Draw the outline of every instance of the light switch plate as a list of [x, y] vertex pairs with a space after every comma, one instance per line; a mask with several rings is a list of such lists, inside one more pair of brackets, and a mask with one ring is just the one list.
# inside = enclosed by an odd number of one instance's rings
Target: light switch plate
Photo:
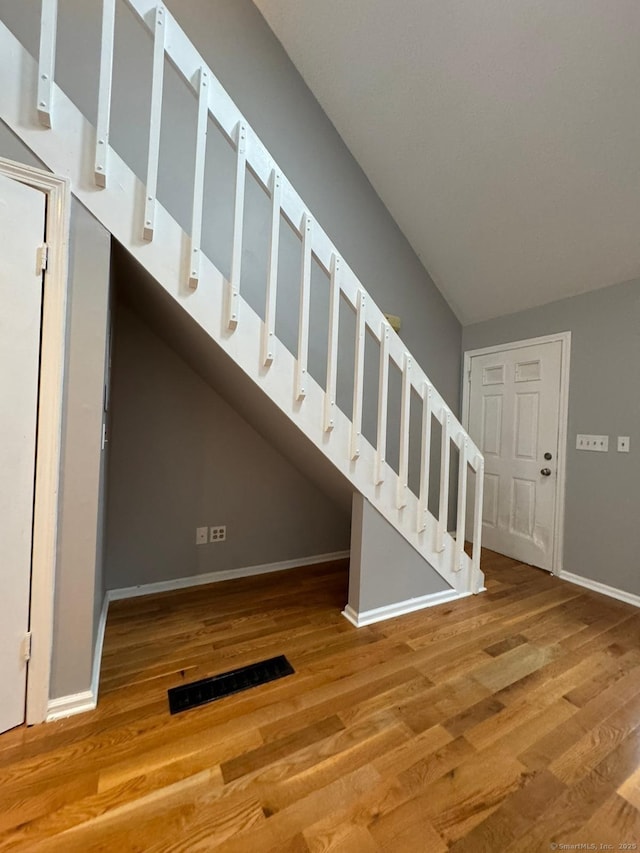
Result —
[[576, 449], [581, 450], [600, 452], [608, 452], [608, 435], [590, 435], [578, 434], [576, 440]]

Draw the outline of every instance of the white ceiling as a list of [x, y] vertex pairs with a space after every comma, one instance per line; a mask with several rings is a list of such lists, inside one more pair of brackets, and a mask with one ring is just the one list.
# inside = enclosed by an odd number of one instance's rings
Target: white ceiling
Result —
[[636, 0], [254, 0], [461, 321], [466, 324], [531, 307], [640, 276], [640, 2]]

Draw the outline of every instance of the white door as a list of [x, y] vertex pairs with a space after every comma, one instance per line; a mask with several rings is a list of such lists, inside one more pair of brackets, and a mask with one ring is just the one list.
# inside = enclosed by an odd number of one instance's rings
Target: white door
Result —
[[29, 626], [32, 530], [40, 341], [40, 322], [43, 274], [37, 270], [37, 249], [43, 242], [45, 215], [45, 194], [0, 175], [0, 732], [21, 724], [25, 718], [27, 664], [25, 660], [25, 639]]
[[469, 433], [485, 455], [485, 468], [482, 545], [526, 563], [549, 570], [553, 568], [554, 529], [558, 479], [557, 474], [559, 431], [562, 342], [553, 341], [471, 357], [469, 398]]

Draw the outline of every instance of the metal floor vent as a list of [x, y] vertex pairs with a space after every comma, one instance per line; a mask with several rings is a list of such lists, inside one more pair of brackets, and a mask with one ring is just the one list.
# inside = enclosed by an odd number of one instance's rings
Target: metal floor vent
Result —
[[168, 693], [170, 713], [174, 714], [215, 701], [222, 698], [283, 677], [295, 673], [286, 656], [282, 655], [188, 684], [169, 689]]

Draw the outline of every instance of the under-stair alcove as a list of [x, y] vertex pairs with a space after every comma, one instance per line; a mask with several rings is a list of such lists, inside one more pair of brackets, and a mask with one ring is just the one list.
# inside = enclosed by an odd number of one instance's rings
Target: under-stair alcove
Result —
[[[250, 3], [221, 4], [208, 43], [196, 48], [202, 27], [182, 30], [183, 2], [49, 0], [41, 5], [8, 3], [0, 27], [0, 118], [7, 131], [55, 175], [64, 176], [69, 191], [97, 226], [106, 247], [113, 241], [114, 321], [113, 371], [107, 435], [100, 428], [91, 433], [97, 471], [110, 455], [106, 589], [137, 592], [152, 584], [170, 586], [345, 552], [349, 546], [349, 520], [354, 492], [381, 518], [363, 509], [361, 530], [394, 530], [418, 557], [416, 575], [434, 570], [459, 598], [481, 590], [482, 455], [458, 419], [461, 326], [361, 170]], [[99, 511], [82, 532], [96, 533], [96, 558], [83, 559], [83, 585], [96, 593], [91, 605], [94, 662], [90, 686], [85, 672], [68, 690], [50, 694], [57, 716], [93, 707], [97, 697], [100, 653], [109, 597], [101, 601], [103, 527]], [[401, 604], [397, 596], [426, 597], [430, 592], [394, 582], [404, 563], [390, 552], [373, 573], [384, 600], [358, 593], [369, 609]], [[75, 588], [59, 584], [55, 591], [59, 626], [72, 627], [81, 616]], [[258, 65], [246, 64], [246, 51], [228, 50], [238, 26], [250, 34]], [[226, 525], [228, 538], [196, 544], [196, 531]], [[105, 382], [100, 370], [90, 388], [101, 409]], [[403, 317], [401, 337], [392, 328], [385, 311]], [[67, 407], [81, 409], [85, 401], [68, 398]], [[68, 476], [68, 460], [60, 459], [61, 476]], [[463, 546], [472, 529], [473, 553]], [[54, 641], [53, 659], [65, 658]]]
[[[110, 378], [108, 443], [109, 447], [107, 521], [105, 545], [105, 581], [109, 596], [120, 597], [157, 589], [157, 583], [170, 588], [224, 578], [322, 561], [348, 555], [352, 489], [317, 451], [300, 447], [286, 418], [269, 401], [254, 393], [229, 358], [199, 336], [197, 329], [181, 308], [163, 297], [158, 287], [114, 240], [112, 256], [114, 299]], [[225, 541], [211, 541], [210, 527], [225, 526]], [[196, 544], [196, 528], [206, 528], [207, 544]]]
[[[255, 385], [162, 288], [117, 241], [113, 240], [111, 265], [114, 308], [111, 352], [107, 524], [105, 540], [105, 585], [109, 601], [256, 574], [321, 564], [334, 559], [343, 559], [350, 573], [339, 608], [356, 627], [453, 599], [459, 595], [373, 507], [268, 397], [255, 393]], [[421, 410], [411, 401], [409, 488], [417, 495], [419, 488]], [[437, 516], [441, 437], [433, 423], [431, 504]], [[448, 514], [455, 529], [457, 471], [455, 447], [452, 443]], [[353, 357], [353, 323], [342, 322], [340, 347]], [[390, 378], [389, 408], [400, 407], [401, 377]], [[398, 459], [400, 435], [387, 435], [389, 457]], [[226, 529], [225, 542], [211, 541], [211, 528], [222, 524]], [[196, 544], [196, 528], [206, 528], [207, 544]], [[346, 407], [351, 395], [343, 390], [337, 401]], [[370, 438], [375, 441], [375, 416]], [[368, 407], [374, 417], [376, 405]]]

